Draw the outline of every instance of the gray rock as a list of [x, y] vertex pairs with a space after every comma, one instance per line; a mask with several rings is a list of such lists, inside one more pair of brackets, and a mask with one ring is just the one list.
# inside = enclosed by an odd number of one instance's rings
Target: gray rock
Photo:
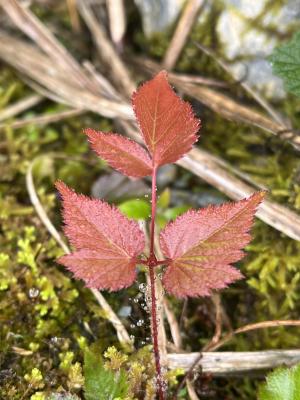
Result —
[[136, 4], [140, 12], [142, 19], [143, 25], [143, 29], [146, 36], [150, 36], [156, 32], [162, 32], [174, 22], [178, 15], [184, 2], [183, 0], [135, 0], [135, 4]]
[[104, 199], [107, 201], [118, 201], [128, 199], [135, 197], [140, 197], [145, 195], [149, 195], [151, 191], [144, 181], [140, 179], [130, 179], [115, 171], [110, 173], [102, 175], [96, 180], [92, 186], [91, 192], [92, 196], [97, 198]]
[[127, 317], [131, 315], [132, 311], [132, 307], [130, 306], [122, 306], [118, 312], [118, 316], [126, 318]]
[[[224, 10], [220, 16], [216, 28], [218, 35], [223, 46], [223, 50], [227, 59], [232, 60], [232, 69], [237, 79], [243, 78], [246, 70], [246, 77], [245, 81], [252, 87], [258, 89], [263, 92], [266, 97], [281, 98], [285, 96], [285, 93], [281, 79], [273, 75], [270, 64], [267, 60], [267, 58], [278, 44], [277, 38], [273, 35], [268, 34], [266, 28], [275, 26], [279, 33], [283, 33], [288, 31], [290, 24], [296, 21], [300, 14], [300, 1], [290, 1], [281, 8], [265, 7], [269, 4], [268, 0], [252, 1], [254, 0], [224, 0]], [[259, 28], [255, 28], [250, 21], [260, 18], [261, 24]], [[246, 62], [235, 61], [236, 57], [240, 58], [243, 57], [247, 58]]]

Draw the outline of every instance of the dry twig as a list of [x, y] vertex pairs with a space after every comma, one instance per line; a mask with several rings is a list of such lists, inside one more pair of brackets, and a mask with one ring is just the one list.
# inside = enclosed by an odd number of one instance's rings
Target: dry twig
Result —
[[64, 110], [66, 111], [57, 112], [52, 114], [37, 116], [30, 118], [24, 118], [14, 121], [10, 123], [6, 123], [0, 124], [0, 131], [4, 129], [9, 126], [12, 129], [17, 129], [25, 126], [32, 125], [32, 124], [41, 126], [60, 121], [72, 117], [81, 115], [87, 111], [85, 110]]
[[0, 111], [0, 121], [3, 121], [10, 118], [14, 117], [19, 114], [40, 103], [44, 98], [39, 95], [35, 94], [33, 95], [28, 96], [25, 98], [20, 100], [15, 103], [8, 106]]
[[168, 70], [173, 69], [180, 54], [197, 17], [203, 4], [204, 4], [204, 0], [188, 0], [183, 12], [170, 43], [165, 55], [162, 65]]
[[119, 52], [122, 48], [122, 42], [126, 27], [126, 16], [124, 6], [124, 0], [106, 0], [107, 10], [108, 10], [109, 24], [110, 33], [113, 43]]
[[177, 74], [177, 79], [182, 81], [180, 82], [185, 83], [200, 85], [209, 86], [213, 86], [223, 88], [228, 88], [228, 83], [224, 81], [221, 81], [216, 79], [208, 78], [197, 75], [198, 76], [188, 74], [180, 73], [181, 74]]
[[[277, 320], [273, 321], [266, 321], [258, 323], [250, 324], [244, 326], [233, 331], [229, 333], [222, 339], [215, 343], [210, 342], [205, 348], [205, 350], [214, 351], [221, 347], [233, 338], [237, 334], [259, 329], [271, 328], [275, 327], [284, 326], [300, 326], [300, 320]], [[202, 360], [204, 354], [212, 354], [210, 353], [201, 352], [199, 353], [195, 353], [191, 360], [189, 360], [189, 367], [187, 368], [187, 372], [184, 379], [187, 379], [193, 372], [200, 362], [202, 368]], [[255, 365], [255, 360], [250, 357], [250, 360], [246, 362], [247, 368], [245, 369], [256, 370], [260, 369]], [[271, 351], [265, 351], [261, 352], [249, 352], [249, 354], [254, 353], [265, 354], [265, 353], [269, 354]], [[277, 366], [276, 361], [274, 359], [275, 364], [263, 368], [273, 368]], [[238, 369], [234, 372], [244, 373], [245, 366], [240, 370]], [[269, 360], [267, 359], [266, 361], [271, 363], [273, 359], [273, 355]], [[300, 351], [296, 350], [291, 350], [294, 352], [299, 352], [299, 358], [300, 356]], [[219, 355], [223, 355], [227, 353], [217, 353]], [[289, 350], [284, 350], [281, 352], [289, 352]], [[187, 357], [184, 357], [186, 362], [188, 362]], [[238, 362], [236, 368], [238, 368], [239, 366]], [[229, 370], [226, 374], [230, 374]], [[179, 359], [183, 357], [180, 355]]]
[[80, 32], [80, 22], [76, 6], [76, 0], [67, 0], [67, 5], [70, 17], [71, 24], [74, 31], [76, 32]]
[[182, 347], [182, 341], [179, 326], [176, 318], [171, 308], [167, 299], [168, 298], [164, 298], [163, 305], [164, 303], [164, 308], [166, 316], [170, 329], [172, 338], [175, 346], [177, 350], [181, 349]]
[[222, 339], [218, 341], [214, 344], [212, 343], [210, 347], [209, 345], [209, 349], [210, 351], [214, 351], [216, 350], [225, 344], [233, 338], [236, 334], [243, 333], [259, 329], [271, 328], [283, 326], [300, 326], [300, 320], [275, 320], [273, 321], [265, 321], [257, 323], [249, 324], [235, 330], [226, 335]]
[[135, 87], [130, 78], [127, 70], [125, 66], [121, 60], [117, 55], [115, 50], [109, 41], [106, 34], [104, 30], [100, 25], [94, 15], [91, 8], [86, 1], [82, 0], [77, 0], [79, 11], [81, 15], [85, 21], [91, 32], [100, 56], [103, 61], [111, 70], [114, 81], [117, 86], [120, 84], [122, 89], [124, 90], [128, 97], [130, 97]]
[[[57, 41], [51, 33], [31, 11], [20, 5], [17, 0], [0, 0], [0, 4], [4, 10], [15, 24], [34, 41], [39, 45], [48, 56], [55, 64], [63, 69], [65, 73], [69, 73], [68, 79], [71, 79], [75, 85], [80, 84], [81, 87], [88, 87], [91, 91], [94, 88], [88, 83], [90, 83], [83, 74], [79, 65], [63, 46]], [[4, 44], [1, 40], [1, 46]]]
[[[291, 366], [300, 362], [300, 350], [270, 350], [268, 351], [240, 352], [205, 352], [201, 353], [201, 358], [197, 364], [203, 373], [212, 374], [215, 376], [237, 376], [251, 374], [258, 374], [266, 370], [274, 368], [281, 365]], [[199, 357], [199, 353], [175, 354], [168, 354], [168, 364], [171, 369], [182, 368], [187, 371]]]
[[219, 342], [222, 332], [222, 314], [221, 295], [218, 293], [214, 294], [213, 293], [212, 300], [213, 304], [214, 302], [215, 310], [215, 331], [214, 335], [209, 343], [205, 346], [204, 345], [203, 351], [207, 351], [211, 350], [214, 345]]
[[133, 119], [133, 113], [129, 104], [124, 102], [117, 101], [113, 101], [105, 97], [104, 94], [99, 93], [100, 89], [95, 85], [94, 80], [85, 75], [85, 79], [89, 79], [90, 85], [93, 85], [94, 89], [92, 93], [87, 87], [84, 91], [80, 84], [73, 82], [73, 76], [70, 72], [66, 74], [64, 70], [57, 64], [53, 63], [53, 60], [34, 47], [29, 44], [13, 38], [0, 31], [0, 39], [1, 43], [0, 52], [0, 56], [7, 62], [34, 81], [40, 86], [46, 89], [46, 93], [50, 92], [50, 96], [54, 96], [57, 100], [74, 108], [90, 110], [113, 119], [117, 117], [128, 119]]

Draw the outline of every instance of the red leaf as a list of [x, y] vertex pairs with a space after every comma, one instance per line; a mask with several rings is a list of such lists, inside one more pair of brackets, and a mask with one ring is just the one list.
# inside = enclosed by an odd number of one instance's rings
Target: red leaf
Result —
[[89, 140], [94, 151], [102, 158], [108, 162], [108, 164], [125, 175], [133, 177], [143, 177], [152, 174], [152, 162], [147, 152], [139, 145], [135, 142], [118, 134], [110, 133], [103, 133], [89, 128], [84, 130], [89, 139]]
[[225, 287], [230, 283], [242, 277], [241, 273], [229, 264], [241, 259], [244, 254], [241, 249], [248, 244], [251, 238], [249, 232], [256, 209], [264, 197], [265, 192], [258, 192], [247, 198], [234, 203], [229, 203], [219, 206], [212, 206], [196, 211], [190, 211], [179, 217], [172, 223], [168, 224], [165, 229], [161, 232], [160, 239], [161, 248], [165, 256], [171, 260], [163, 277], [163, 283], [168, 292], [178, 297], [195, 296], [206, 296], [211, 294], [211, 290]]
[[65, 233], [74, 247], [78, 250], [71, 254], [61, 257], [58, 261], [72, 271], [77, 278], [83, 279], [88, 287], [103, 289], [118, 290], [132, 284], [136, 274], [135, 269], [137, 258], [144, 249], [145, 243], [144, 234], [139, 228], [137, 223], [128, 219], [117, 209], [102, 201], [77, 194], [61, 182], [57, 182], [56, 186], [63, 198], [63, 214], [65, 225]]
[[168, 83], [167, 78], [167, 73], [163, 70], [151, 80], [142, 85], [133, 95], [132, 100], [135, 113], [145, 142], [149, 151], [153, 158], [155, 167], [165, 164], [175, 162], [191, 149], [198, 138], [196, 134], [200, 127], [200, 120], [196, 119], [189, 103], [183, 101], [177, 96]]

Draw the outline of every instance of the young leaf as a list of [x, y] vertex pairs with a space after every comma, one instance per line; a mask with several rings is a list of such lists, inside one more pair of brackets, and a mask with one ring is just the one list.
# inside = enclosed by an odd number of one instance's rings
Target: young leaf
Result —
[[149, 203], [143, 200], [137, 199], [131, 199], [133, 200], [128, 200], [121, 203], [118, 207], [122, 213], [128, 217], [136, 220], [147, 219], [151, 213], [151, 207]]
[[267, 376], [266, 383], [261, 386], [259, 391], [258, 400], [300, 400], [300, 363], [292, 368], [279, 368], [274, 371]]
[[300, 32], [297, 32], [290, 41], [280, 46], [274, 50], [273, 54], [269, 58], [272, 63], [272, 68], [274, 73], [283, 79], [286, 89], [295, 95], [300, 96]]
[[84, 357], [84, 367], [85, 383], [84, 388], [86, 400], [103, 400], [120, 398], [125, 399], [128, 394], [128, 376], [122, 369], [116, 373], [104, 367], [102, 356], [91, 350], [86, 350]]
[[163, 277], [163, 283], [168, 292], [178, 297], [195, 296], [206, 296], [211, 294], [211, 290], [225, 287], [230, 283], [242, 277], [241, 273], [230, 265], [243, 257], [242, 248], [249, 242], [251, 237], [249, 233], [255, 211], [264, 196], [264, 192], [259, 192], [246, 199], [233, 203], [229, 203], [219, 206], [212, 206], [196, 211], [189, 211], [178, 218], [173, 222], [167, 225], [160, 235], [160, 243], [163, 254], [171, 260]]
[[152, 162], [147, 152], [140, 145], [133, 141], [120, 135], [112, 133], [105, 133], [88, 128], [84, 130], [89, 139], [92, 149], [111, 166], [125, 175], [133, 177], [143, 177], [152, 174]]
[[200, 121], [195, 118], [189, 103], [183, 101], [177, 96], [168, 83], [167, 78], [167, 73], [163, 70], [151, 80], [142, 85], [133, 95], [132, 100], [133, 106], [144, 140], [153, 159], [154, 167], [165, 164], [175, 162], [190, 150], [198, 138], [196, 134], [200, 126]]
[[130, 221], [117, 209], [102, 201], [77, 194], [61, 182], [57, 182], [56, 186], [63, 198], [63, 214], [65, 225], [65, 233], [72, 244], [78, 250], [73, 253], [62, 257], [57, 261], [72, 271], [77, 278], [83, 279], [88, 287], [103, 289], [118, 290], [132, 284], [136, 275], [135, 268], [138, 256], [143, 251], [145, 243], [144, 235], [135, 221]]

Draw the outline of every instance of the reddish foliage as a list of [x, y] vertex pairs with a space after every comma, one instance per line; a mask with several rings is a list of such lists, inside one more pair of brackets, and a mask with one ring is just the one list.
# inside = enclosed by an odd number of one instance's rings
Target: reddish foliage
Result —
[[[241, 277], [241, 273], [230, 265], [243, 257], [242, 249], [250, 240], [249, 231], [256, 208], [265, 194], [261, 192], [239, 202], [188, 212], [166, 227], [160, 237], [161, 247], [165, 256], [170, 260], [163, 278], [163, 284], [169, 292], [179, 297], [210, 295], [212, 290], [221, 288]], [[65, 232], [77, 251], [61, 258], [60, 262], [72, 270], [76, 277], [83, 279], [89, 287], [116, 290], [131, 284], [135, 278], [135, 266], [144, 248], [144, 236], [136, 223], [127, 219], [115, 208], [104, 202], [76, 194], [62, 183], [58, 183], [57, 187], [63, 196], [64, 210]], [[85, 130], [93, 149], [113, 167], [128, 176], [141, 177], [155, 173], [158, 166], [177, 160], [190, 150], [197, 137], [200, 121], [194, 116], [190, 105], [179, 98], [168, 84], [166, 71], [162, 71], [135, 92], [132, 99], [134, 110], [144, 139], [150, 154], [138, 144], [117, 134], [100, 132], [90, 129]], [[150, 254], [146, 264], [155, 258], [154, 254]], [[155, 204], [151, 203], [154, 211]]]
[[136, 274], [135, 269], [138, 261], [137, 257], [144, 251], [145, 242], [144, 235], [136, 222], [128, 220], [118, 209], [102, 201], [90, 198], [86, 196], [77, 194], [61, 182], [57, 182], [56, 186], [63, 198], [63, 216], [65, 224], [65, 233], [72, 244], [78, 251], [60, 258], [59, 262], [72, 271], [77, 278], [83, 279], [88, 287], [103, 289], [118, 290], [132, 284]]
[[153, 345], [158, 386], [157, 390], [160, 400], [165, 400], [158, 343], [158, 334], [156, 314], [156, 296], [154, 268], [166, 262], [167, 267], [163, 277], [163, 284], [169, 293], [179, 297], [211, 295], [212, 290], [225, 287], [230, 283], [242, 277], [241, 273], [230, 265], [243, 257], [243, 247], [248, 244], [251, 238], [249, 232], [256, 209], [264, 197], [264, 192], [259, 192], [239, 202], [210, 207], [196, 211], [189, 211], [165, 227], [160, 236], [160, 245], [166, 260], [157, 260], [154, 250], [155, 217], [156, 209], [156, 174], [159, 166], [176, 161], [188, 152], [197, 139], [196, 134], [200, 126], [200, 121], [195, 118], [190, 105], [179, 98], [168, 84], [166, 71], [162, 71], [151, 80], [143, 85], [133, 94], [132, 101], [137, 120], [150, 155], [138, 144], [117, 134], [100, 132], [90, 129], [85, 130], [93, 149], [114, 168], [131, 177], [143, 177], [152, 174], [152, 203], [149, 256], [141, 261], [139, 257], [145, 248], [145, 238], [137, 223], [129, 220], [116, 208], [100, 200], [94, 200], [82, 195], [78, 195], [61, 182], [55, 184], [63, 197], [65, 232], [76, 251], [60, 258], [59, 262], [72, 271], [76, 277], [84, 280], [87, 286], [100, 289], [117, 290], [132, 284], [136, 276], [136, 264], [140, 261], [149, 267], [151, 295], [151, 312]]
[[198, 138], [196, 134], [200, 127], [200, 120], [196, 119], [189, 103], [183, 101], [177, 96], [168, 83], [167, 78], [167, 73], [163, 70], [151, 80], [142, 85], [133, 95], [132, 100], [135, 113], [144, 139], [148, 149], [153, 158], [154, 166], [157, 167], [164, 164], [175, 162], [189, 151]]
[[147, 151], [135, 142], [118, 134], [98, 132], [92, 129], [85, 129], [85, 132], [88, 137], [94, 151], [110, 165], [117, 170], [128, 176], [141, 178], [152, 174], [152, 162]]
[[171, 260], [163, 277], [163, 283], [168, 292], [178, 297], [197, 296], [206, 296], [211, 294], [211, 290], [225, 287], [230, 283], [242, 277], [241, 272], [229, 265], [241, 259], [244, 254], [241, 249], [248, 244], [251, 238], [249, 232], [256, 209], [264, 197], [265, 192], [259, 192], [246, 199], [233, 203], [229, 203], [219, 206], [212, 206], [196, 211], [189, 211], [171, 223], [161, 232], [160, 239], [161, 248], [165, 256]]

